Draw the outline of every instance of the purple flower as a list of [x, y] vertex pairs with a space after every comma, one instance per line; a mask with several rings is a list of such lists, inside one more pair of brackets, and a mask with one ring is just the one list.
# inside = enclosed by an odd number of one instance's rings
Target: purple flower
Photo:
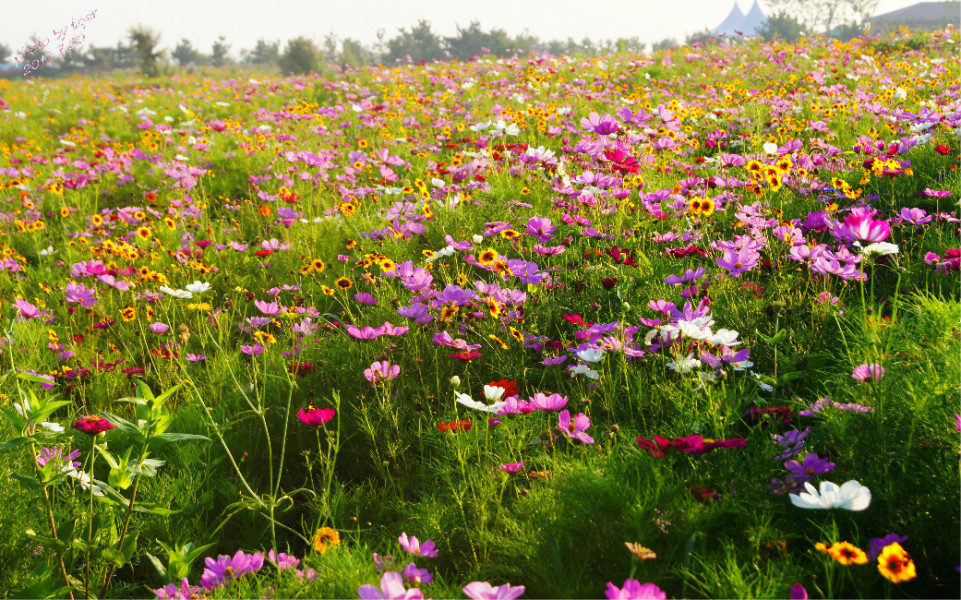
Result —
[[556, 356], [558, 357], [547, 358], [539, 363], [545, 366], [553, 366], [561, 364], [565, 362], [569, 358], [566, 356]]
[[252, 346], [246, 345], [241, 345], [240, 348], [243, 353], [248, 355], [255, 356], [262, 354], [264, 350], [264, 348], [260, 343], [256, 343]]
[[795, 479], [800, 483], [807, 481], [814, 476], [823, 474], [835, 469], [835, 463], [830, 462], [826, 459], [822, 459], [816, 453], [807, 453], [804, 457], [803, 461], [790, 460], [786, 462], [784, 466], [794, 474], [788, 477]]
[[852, 375], [853, 378], [858, 381], [863, 382], [873, 379], [877, 381], [881, 380], [885, 374], [885, 369], [880, 364], [874, 363], [866, 363], [854, 368]]
[[378, 298], [370, 294], [362, 292], [360, 292], [354, 295], [354, 299], [358, 302], [365, 305], [374, 305], [378, 302]]
[[876, 213], [875, 209], [865, 208], [854, 208], [849, 215], [845, 217], [843, 226], [840, 228], [842, 236], [846, 233], [852, 238], [859, 241], [865, 241], [873, 243], [882, 241], [889, 237], [891, 231], [890, 224], [886, 221], [873, 219]]
[[619, 588], [611, 582], [608, 583], [605, 595], [610, 600], [666, 600], [666, 593], [660, 589], [657, 585], [650, 583], [641, 584], [638, 580], [632, 579], [628, 579], [624, 583], [622, 588]]
[[902, 544], [908, 540], [908, 536], [900, 536], [893, 532], [882, 538], [877, 538], [871, 539], [869, 543], [868, 560], [869, 562], [873, 562], [882, 552], [885, 547], [894, 543]]
[[740, 248], [736, 249], [726, 249], [722, 258], [717, 259], [717, 264], [729, 272], [729, 275], [737, 277], [742, 273], [752, 270], [757, 265], [760, 258], [760, 254], [751, 248]]
[[404, 588], [403, 577], [400, 572], [384, 572], [381, 581], [381, 588], [368, 584], [361, 586], [358, 590], [358, 595], [361, 600], [423, 600], [423, 593], [418, 589], [414, 588], [407, 590]]
[[347, 333], [353, 338], [365, 341], [375, 339], [384, 334], [384, 329], [381, 327], [375, 329], [369, 326], [365, 326], [362, 328], [358, 328], [354, 325], [347, 325]]
[[556, 226], [553, 226], [550, 218], [545, 217], [535, 216], [528, 221], [525, 233], [534, 237], [543, 244], [553, 237], [552, 233], [556, 230]]
[[371, 364], [370, 368], [364, 370], [364, 377], [370, 382], [373, 388], [379, 381], [391, 381], [399, 375], [400, 371], [399, 365], [392, 365], [386, 360], [382, 362], [376, 361]]
[[512, 600], [520, 597], [525, 592], [525, 586], [512, 586], [508, 583], [495, 587], [486, 582], [474, 581], [463, 588], [464, 595], [473, 600]]
[[[41, 449], [39, 455], [36, 460], [39, 466], [44, 467], [49, 461], [53, 460], [56, 462], [69, 462], [80, 456], [80, 449], [73, 449], [67, 456], [63, 456], [63, 448], [59, 447], [46, 448]], [[72, 462], [74, 467], [79, 468], [80, 462]]]
[[95, 292], [95, 288], [86, 288], [82, 285], [71, 282], [66, 285], [65, 300], [68, 303], [79, 303], [82, 307], [87, 308], [96, 304]]
[[274, 565], [280, 570], [294, 569], [299, 565], [301, 561], [293, 555], [289, 555], [285, 553], [276, 553], [272, 548], [268, 553], [267, 560]]
[[588, 117], [582, 118], [580, 122], [581, 126], [594, 132], [600, 135], [606, 135], [620, 131], [620, 125], [616, 119], [607, 113], [601, 117], [595, 112], [591, 112]]
[[13, 302], [18, 309], [21, 316], [28, 318], [32, 318], [39, 317], [41, 314], [40, 310], [35, 306], [28, 302], [27, 302], [18, 298]]
[[522, 469], [525, 463], [522, 460], [521, 462], [513, 463], [501, 464], [500, 468], [507, 473], [512, 474], [517, 472]]
[[920, 225], [928, 223], [933, 219], [933, 215], [928, 215], [923, 209], [915, 208], [901, 207], [900, 216], [902, 221], [911, 223], [913, 225]]
[[205, 360], [205, 354], [197, 354], [187, 353], [186, 359], [191, 362], [200, 362]]
[[226, 555], [219, 555], [216, 560], [211, 557], [205, 559], [206, 566], [200, 579], [200, 583], [207, 591], [218, 585], [225, 585], [232, 579], [237, 578], [249, 573], [255, 573], [263, 566], [264, 554], [259, 552], [248, 554], [239, 549], [233, 557]]
[[791, 588], [789, 596], [790, 600], [808, 600], [808, 594], [806, 590], [802, 585], [798, 583], [794, 583]]
[[803, 448], [803, 441], [810, 433], [810, 427], [802, 431], [796, 429], [789, 431], [782, 435], [776, 434], [772, 436], [774, 441], [784, 449], [783, 453], [774, 459], [779, 461], [789, 459], [798, 455]]
[[394, 560], [391, 555], [384, 556], [382, 559], [378, 553], [373, 553], [372, 558], [375, 564], [377, 571], [381, 573], [392, 568]]
[[415, 563], [412, 562], [407, 564], [401, 572], [408, 585], [417, 586], [424, 584], [428, 584], [433, 581], [433, 577], [429, 570], [418, 568]]
[[422, 546], [417, 537], [411, 536], [410, 538], [404, 531], [398, 539], [398, 541], [404, 551], [416, 555], [433, 558], [437, 556], [438, 552], [433, 541], [426, 541]]
[[677, 285], [700, 278], [707, 272], [702, 268], [697, 268], [696, 270], [688, 269], [685, 272], [683, 276], [671, 275], [663, 281], [666, 284], [673, 285]]
[[257, 308], [265, 315], [270, 316], [275, 316], [283, 313], [283, 307], [276, 302], [272, 302], [268, 303], [260, 300], [255, 300], [254, 303]]
[[153, 590], [158, 600], [189, 600], [193, 598], [197, 598], [202, 597], [202, 589], [198, 586], [191, 586], [185, 576], [179, 585], [172, 583], [158, 589]]
[[594, 439], [583, 432], [590, 426], [590, 420], [585, 414], [580, 413], [571, 420], [570, 411], [564, 410], [559, 414], [558, 429], [569, 438], [578, 440], [586, 444], [594, 444]]
[[169, 326], [163, 323], [159, 322], [154, 322], [147, 327], [154, 333], [160, 335], [165, 333], [169, 330]]

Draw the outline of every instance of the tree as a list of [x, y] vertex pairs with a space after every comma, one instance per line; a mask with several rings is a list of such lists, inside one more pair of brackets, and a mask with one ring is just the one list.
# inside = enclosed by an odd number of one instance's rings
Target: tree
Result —
[[341, 43], [341, 50], [338, 63], [349, 65], [353, 67], [358, 67], [367, 65], [373, 62], [373, 53], [359, 41], [350, 38], [346, 38]]
[[99, 72], [104, 72], [112, 70], [115, 66], [117, 62], [116, 57], [116, 52], [113, 48], [108, 46], [104, 47], [98, 47], [92, 45], [84, 60], [85, 67]]
[[653, 51], [660, 51], [669, 49], [680, 45], [676, 38], [670, 37], [654, 43], [652, 46]]
[[148, 77], [155, 77], [159, 75], [158, 60], [162, 58], [164, 51], [157, 51], [157, 45], [159, 44], [160, 34], [141, 25], [139, 25], [130, 29], [128, 35], [134, 52], [140, 61], [141, 72]]
[[789, 12], [782, 9], [767, 18], [758, 28], [758, 33], [767, 40], [776, 38], [788, 41], [793, 41], [799, 39], [803, 33], [803, 26], [801, 22]]
[[302, 36], [287, 41], [287, 47], [279, 59], [279, 64], [283, 73], [306, 74], [312, 71], [318, 71], [321, 58], [321, 51], [312, 40]]
[[246, 52], [244, 63], [259, 65], [274, 64], [278, 62], [279, 56], [279, 51], [280, 41], [268, 42], [260, 38], [252, 51]]
[[768, 0], [769, 4], [794, 16], [802, 23], [813, 28], [818, 28], [825, 32], [829, 32], [837, 25], [856, 23], [862, 23], [873, 14], [880, 0]]
[[8, 46], [4, 44], [0, 44], [0, 63], [6, 63], [11, 54], [11, 50]]
[[475, 56], [480, 56], [487, 52], [499, 56], [507, 55], [507, 49], [512, 45], [511, 40], [505, 31], [501, 29], [494, 29], [488, 32], [482, 31], [479, 21], [472, 21], [467, 28], [462, 28], [457, 24], [457, 36], [444, 38], [445, 48], [452, 59], [465, 61]]
[[184, 67], [190, 64], [199, 62], [200, 52], [194, 48], [192, 46], [191, 42], [185, 38], [182, 38], [181, 40], [172, 52], [172, 56], [177, 62], [179, 66]]
[[221, 35], [212, 43], [211, 64], [215, 67], [222, 67], [231, 62], [228, 55], [231, 45], [226, 40], [225, 36]]
[[393, 62], [399, 59], [404, 59], [408, 57], [415, 61], [424, 61], [437, 60], [446, 58], [441, 38], [432, 32], [430, 23], [422, 19], [409, 32], [404, 28], [399, 28], [399, 35], [387, 41], [387, 57], [389, 62]]

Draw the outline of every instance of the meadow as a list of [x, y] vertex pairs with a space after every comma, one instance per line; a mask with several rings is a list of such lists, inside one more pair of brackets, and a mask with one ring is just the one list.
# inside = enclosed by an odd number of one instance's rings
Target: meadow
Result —
[[858, 39], [686, 46], [646, 55], [479, 57], [468, 62], [384, 65], [298, 76], [181, 73], [156, 79], [123, 76], [0, 81], [0, 470], [0, 597], [313, 598], [959, 597], [959, 430], [961, 67], [957, 30]]

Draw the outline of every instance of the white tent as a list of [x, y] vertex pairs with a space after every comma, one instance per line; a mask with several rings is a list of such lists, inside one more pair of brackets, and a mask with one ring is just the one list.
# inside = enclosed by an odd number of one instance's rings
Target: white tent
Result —
[[730, 13], [722, 23], [711, 31], [712, 34], [719, 35], [724, 34], [729, 35], [734, 35], [734, 28], [744, 17], [744, 13], [742, 13], [736, 1]]

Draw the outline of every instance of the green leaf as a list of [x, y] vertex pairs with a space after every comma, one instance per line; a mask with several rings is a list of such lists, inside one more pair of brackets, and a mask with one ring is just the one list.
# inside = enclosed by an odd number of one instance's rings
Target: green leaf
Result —
[[113, 563], [116, 567], [122, 567], [126, 564], [127, 560], [123, 553], [121, 551], [111, 548], [104, 548], [101, 552], [101, 556], [105, 561]]
[[757, 335], [765, 342], [771, 345], [777, 345], [781, 342], [786, 338], [786, 332], [784, 329], [780, 329], [773, 337], [769, 337], [763, 334], [756, 330]]
[[145, 555], [153, 567], [161, 578], [167, 578], [167, 572], [160, 560], [148, 552], [145, 552]]
[[794, 371], [792, 372], [784, 373], [777, 378], [777, 383], [779, 385], [805, 377], [807, 373], [803, 371]]
[[40, 488], [39, 484], [36, 479], [36, 478], [17, 473], [13, 473], [11, 476], [22, 484], [26, 487], [31, 490], [37, 490]]
[[32, 529], [27, 529], [24, 534], [31, 539], [47, 545], [55, 546], [62, 549], [66, 546], [62, 540], [53, 538], [52, 537], [39, 535]]
[[177, 513], [178, 511], [167, 508], [156, 506], [150, 503], [136, 503], [132, 509], [136, 512], [165, 516], [169, 516]]
[[157, 440], [165, 442], [176, 442], [197, 440], [204, 441], [210, 441], [210, 438], [202, 435], [175, 433], [163, 433], [152, 438], [152, 440]]
[[17, 437], [2, 443], [0, 443], [0, 452], [4, 452], [9, 451], [24, 445], [32, 442], [32, 438], [24, 437]]

